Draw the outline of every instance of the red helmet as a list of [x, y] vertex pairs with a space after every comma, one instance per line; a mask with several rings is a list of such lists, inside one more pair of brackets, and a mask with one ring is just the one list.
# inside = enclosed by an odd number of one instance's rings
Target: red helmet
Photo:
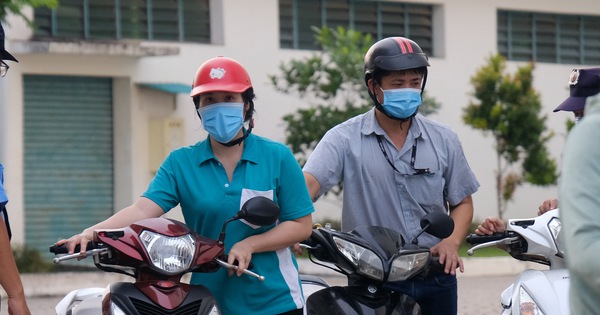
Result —
[[241, 93], [252, 87], [252, 84], [248, 73], [240, 63], [230, 58], [220, 56], [208, 60], [200, 66], [196, 73], [190, 96], [194, 97], [202, 93], [217, 91], [224, 91]]

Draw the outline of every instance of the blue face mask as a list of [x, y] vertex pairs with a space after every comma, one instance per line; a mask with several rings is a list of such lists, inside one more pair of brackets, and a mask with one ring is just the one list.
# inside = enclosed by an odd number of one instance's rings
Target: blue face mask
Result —
[[242, 127], [244, 122], [243, 113], [244, 103], [217, 103], [196, 109], [201, 118], [204, 128], [215, 140], [221, 143], [226, 143], [232, 140], [237, 134]]
[[394, 117], [402, 119], [408, 118], [415, 113], [422, 102], [420, 89], [408, 88], [402, 88], [400, 89], [381, 90], [384, 94], [384, 100], [382, 105], [385, 112]]

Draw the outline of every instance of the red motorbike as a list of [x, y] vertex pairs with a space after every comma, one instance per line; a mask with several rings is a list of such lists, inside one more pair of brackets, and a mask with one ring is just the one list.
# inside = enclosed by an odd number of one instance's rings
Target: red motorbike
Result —
[[[55, 264], [66, 260], [92, 257], [97, 268], [103, 271], [120, 273], [133, 277], [136, 281], [111, 283], [107, 288], [91, 288], [74, 290], [65, 296], [57, 305], [55, 309], [57, 315], [80, 315], [93, 314], [116, 315], [169, 314], [204, 314], [217, 315], [221, 313], [218, 303], [212, 293], [204, 285], [193, 285], [182, 282], [182, 276], [190, 272], [214, 272], [220, 268], [238, 269], [236, 265], [227, 264], [224, 245], [226, 227], [229, 222], [242, 219], [256, 226], [267, 226], [275, 223], [279, 216], [280, 209], [273, 201], [265, 197], [254, 197], [246, 202], [238, 213], [224, 223], [218, 240], [210, 239], [197, 234], [180, 221], [163, 218], [156, 218], [141, 220], [121, 229], [99, 230], [95, 231], [95, 241], [89, 244], [85, 255], [79, 253], [60, 256], [54, 259]], [[52, 246], [49, 251], [57, 255], [67, 253], [66, 246]], [[264, 277], [245, 269], [244, 273], [263, 281]]]

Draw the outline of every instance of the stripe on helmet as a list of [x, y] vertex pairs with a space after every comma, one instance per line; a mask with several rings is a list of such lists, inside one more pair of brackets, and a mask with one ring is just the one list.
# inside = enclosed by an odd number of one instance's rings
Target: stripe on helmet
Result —
[[400, 47], [402, 54], [411, 53], [413, 53], [413, 49], [410, 43], [406, 38], [400, 37], [395, 37], [394, 39]]

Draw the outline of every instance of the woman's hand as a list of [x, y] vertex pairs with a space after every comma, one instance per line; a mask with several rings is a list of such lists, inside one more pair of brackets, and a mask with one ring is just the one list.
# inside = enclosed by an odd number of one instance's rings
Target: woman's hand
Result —
[[[55, 243], [56, 246], [66, 245], [69, 254], [74, 254], [76, 245], [80, 245], [80, 253], [85, 254], [86, 252], [87, 244], [93, 240], [93, 231], [90, 229], [86, 229], [81, 233], [73, 236], [68, 239], [63, 239]], [[82, 258], [84, 257], [86, 256], [82, 256]]]
[[[234, 265], [238, 266], [237, 272], [237, 276], [241, 276], [243, 273], [243, 271], [247, 269], [251, 261], [253, 250], [249, 244], [249, 242], [245, 242], [245, 239], [233, 245], [231, 249], [228, 254], [228, 263]], [[234, 274], [235, 270], [229, 268], [229, 274], [230, 276]]]

